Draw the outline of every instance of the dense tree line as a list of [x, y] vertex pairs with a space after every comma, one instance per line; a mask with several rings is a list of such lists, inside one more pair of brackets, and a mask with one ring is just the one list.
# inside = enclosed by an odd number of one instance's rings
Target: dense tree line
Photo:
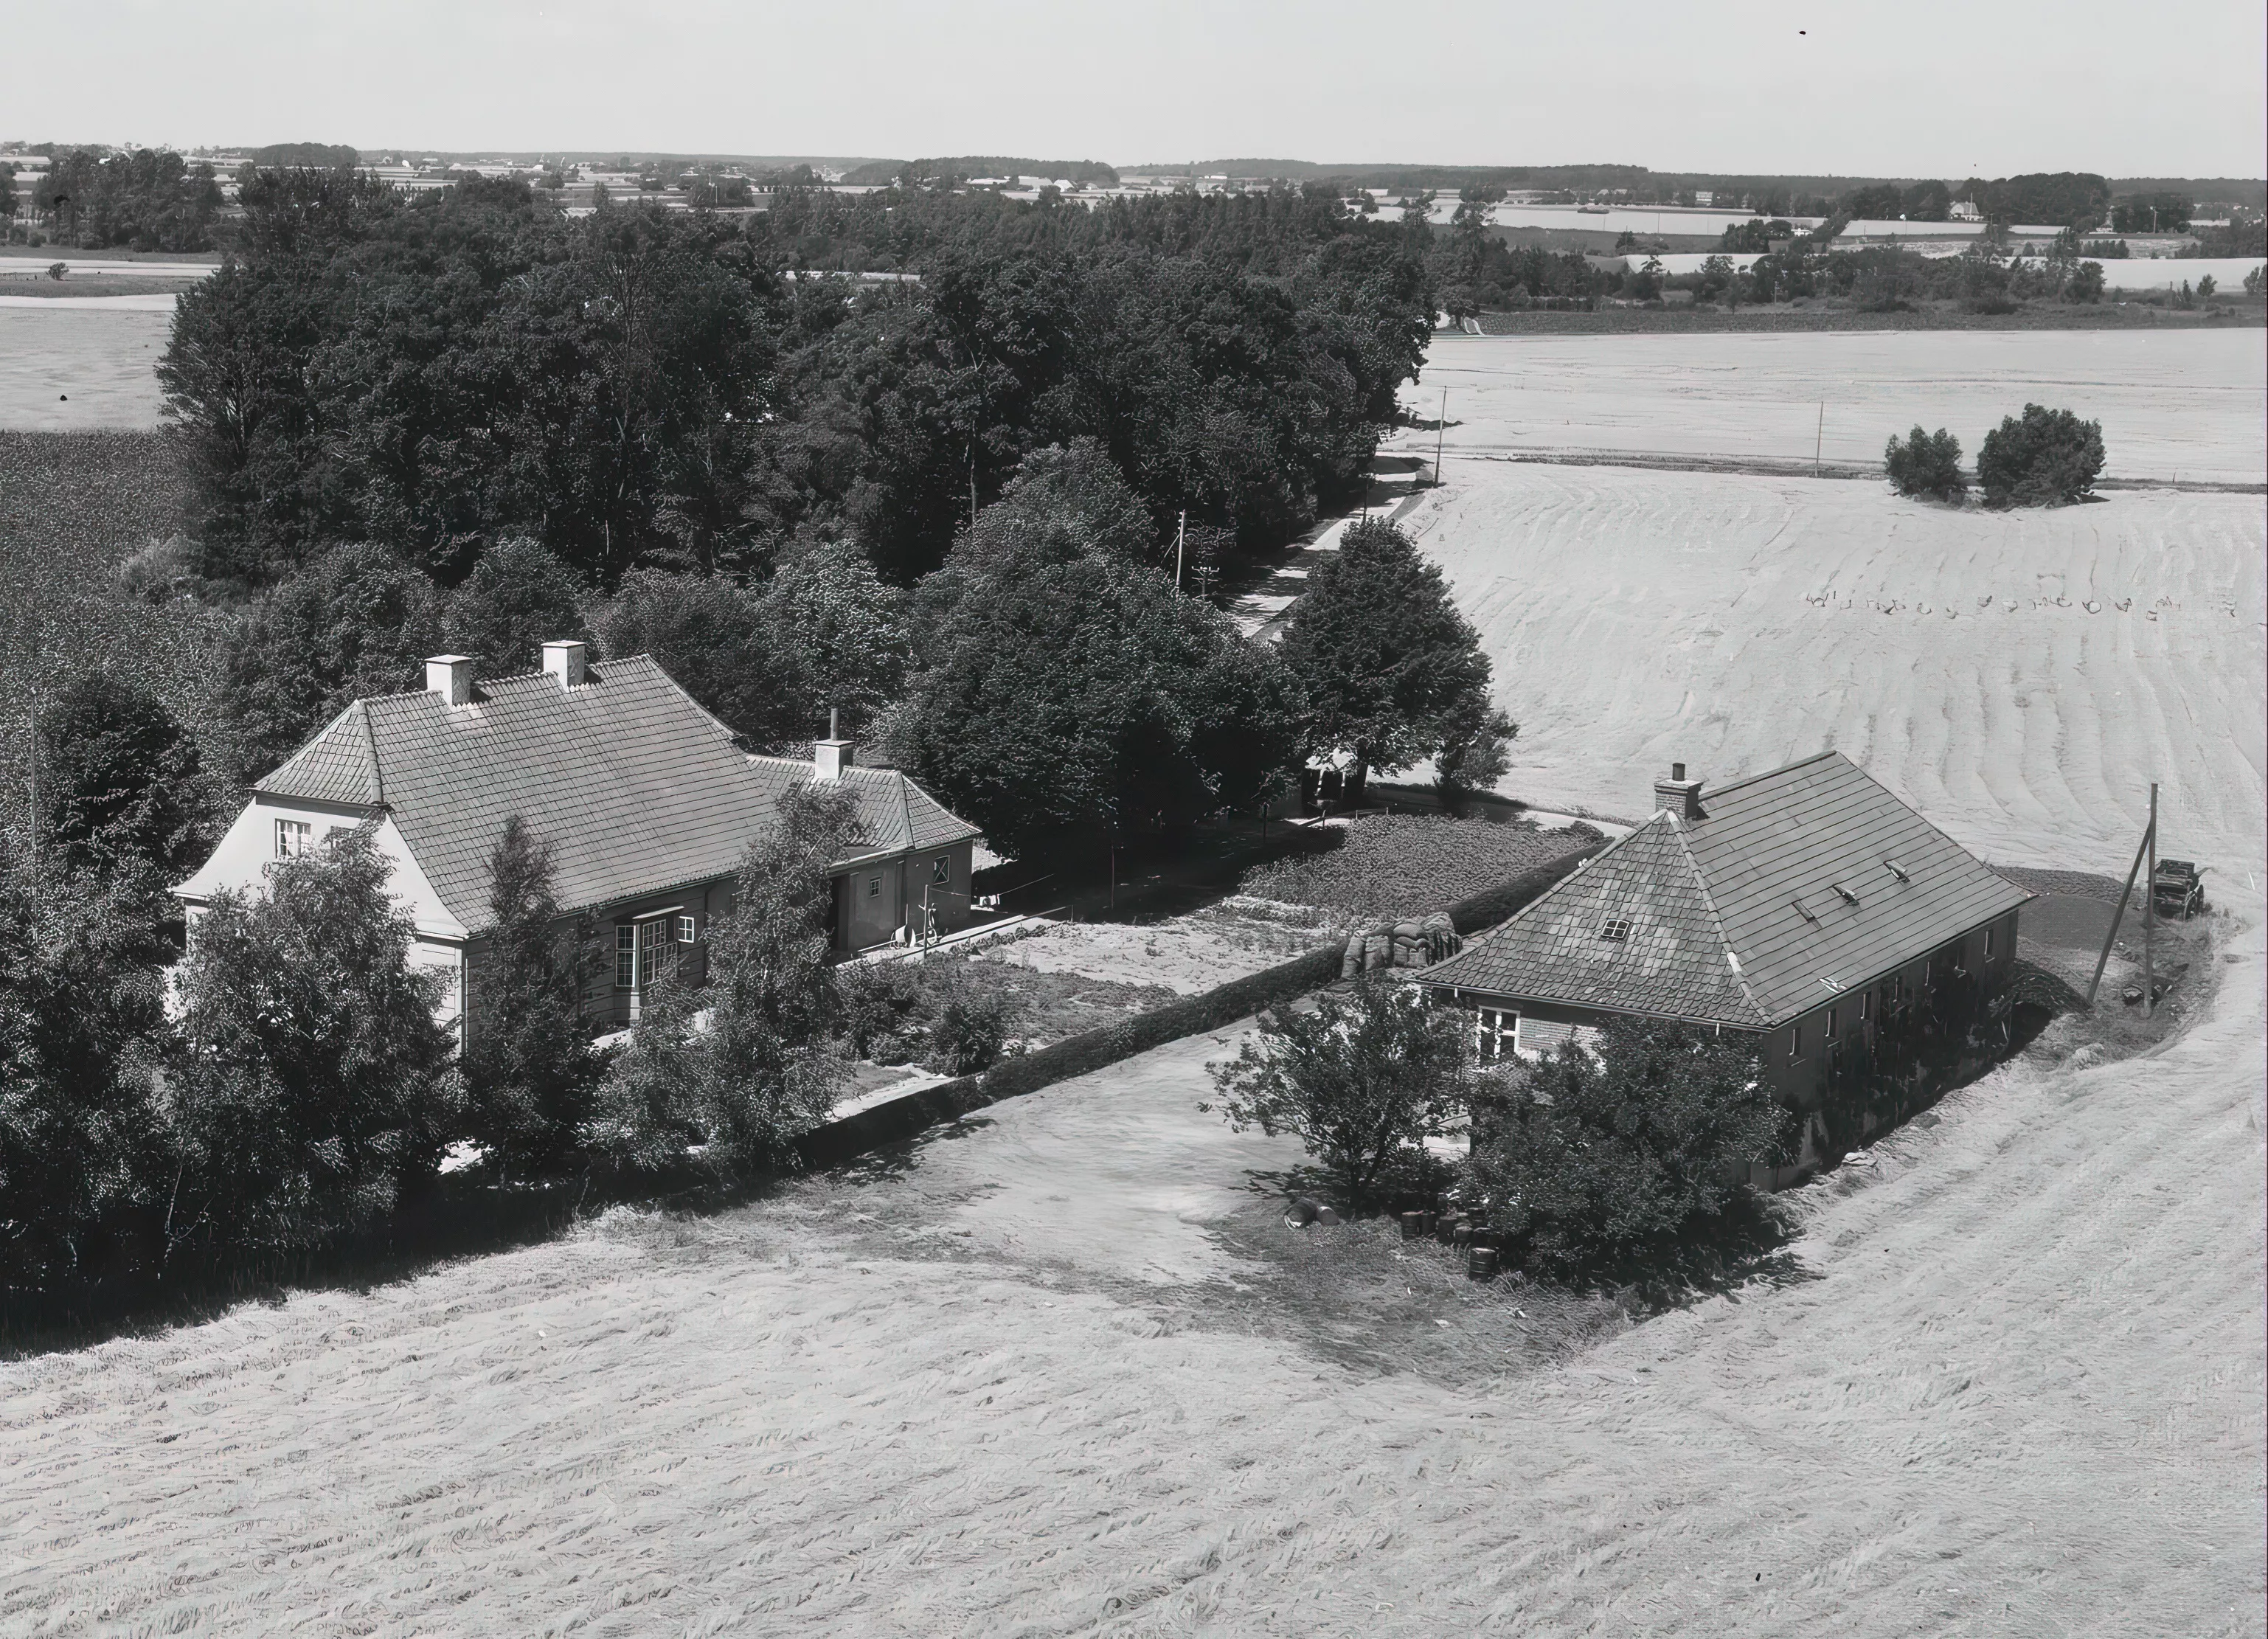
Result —
[[58, 242], [89, 248], [126, 247], [145, 251], [193, 252], [210, 249], [224, 196], [212, 166], [201, 162], [192, 165], [177, 153], [157, 148], [107, 154], [92, 148], [55, 149], [50, 168], [34, 185], [31, 207]]
[[[1029, 450], [1084, 435], [1102, 442], [1162, 526], [1183, 509], [1251, 545], [1274, 545], [1352, 489], [1430, 333], [1426, 268], [1398, 235], [1348, 218], [1334, 199], [1294, 194], [1084, 209], [911, 189], [852, 196], [790, 188], [743, 227], [711, 216], [609, 208], [574, 221], [525, 184], [468, 181], [418, 199], [341, 172], [251, 172], [228, 264], [184, 299], [160, 375], [195, 464], [204, 573], [254, 586], [284, 578], [341, 541], [381, 544], [446, 584], [463, 578], [489, 540], [526, 533], [602, 587], [646, 565], [758, 572], [799, 530], [840, 525], [895, 584], [925, 573]], [[809, 269], [910, 269], [919, 278], [868, 285], [805, 276]]]

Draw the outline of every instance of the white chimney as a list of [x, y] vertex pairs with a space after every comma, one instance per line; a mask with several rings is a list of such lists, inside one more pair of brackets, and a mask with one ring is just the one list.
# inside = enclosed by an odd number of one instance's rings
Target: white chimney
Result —
[[829, 736], [814, 743], [815, 780], [822, 782], [832, 782], [841, 779], [844, 769], [853, 765], [855, 759], [855, 743], [839, 735], [839, 718], [836, 708], [830, 708]]
[[473, 662], [469, 657], [453, 654], [428, 657], [425, 662], [427, 691], [440, 696], [444, 704], [452, 706], [462, 706], [471, 703], [473, 686]]
[[544, 673], [560, 678], [563, 688], [571, 689], [582, 685], [585, 680], [586, 646], [582, 641], [567, 640], [547, 642], [542, 646]]
[[1686, 766], [1682, 763], [1675, 763], [1667, 779], [1657, 779], [1653, 786], [1656, 810], [1666, 810], [1684, 820], [1691, 821], [1705, 817], [1701, 801], [1703, 781], [1686, 779]]

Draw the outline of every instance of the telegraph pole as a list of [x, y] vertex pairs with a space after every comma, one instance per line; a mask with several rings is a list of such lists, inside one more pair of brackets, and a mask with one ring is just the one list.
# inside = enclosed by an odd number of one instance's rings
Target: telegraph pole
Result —
[[1442, 480], [1442, 451], [1445, 436], [1447, 390], [1445, 385], [1442, 391], [1442, 399], [1440, 420], [1437, 424], [1437, 454], [1435, 470], [1434, 487], [1440, 487]]
[[1186, 508], [1180, 512], [1176, 543], [1176, 565], [1175, 580], [1176, 591], [1182, 588], [1184, 554], [1186, 536]]
[[2150, 816], [2146, 838], [2148, 855], [2148, 875], [2146, 883], [2145, 912], [2145, 971], [2144, 1002], [2146, 1015], [2154, 1015], [2154, 956], [2155, 882], [2157, 865], [2157, 829], [2158, 785], [2154, 781], [2150, 786]]
[[1821, 454], [1823, 444], [1823, 400], [1819, 406], [1818, 420], [1815, 431], [1815, 477], [1820, 476]]

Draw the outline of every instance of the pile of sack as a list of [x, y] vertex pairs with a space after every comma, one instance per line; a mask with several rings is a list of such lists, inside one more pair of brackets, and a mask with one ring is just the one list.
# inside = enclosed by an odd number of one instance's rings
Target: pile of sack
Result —
[[1349, 938], [1342, 964], [1341, 978], [1349, 979], [1360, 971], [1388, 968], [1421, 968], [1457, 954], [1462, 941], [1447, 912], [1437, 912], [1423, 919], [1381, 925], [1353, 934]]

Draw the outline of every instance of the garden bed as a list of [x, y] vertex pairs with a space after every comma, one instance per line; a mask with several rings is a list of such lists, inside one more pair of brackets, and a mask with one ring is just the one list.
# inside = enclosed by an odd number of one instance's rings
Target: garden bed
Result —
[[1529, 825], [1422, 816], [1359, 816], [1343, 827], [1316, 829], [1314, 850], [1263, 865], [1245, 874], [1241, 892], [1254, 899], [1316, 907], [1341, 927], [1376, 918], [1418, 916], [1450, 906], [1551, 860], [1579, 852], [1598, 840], [1598, 833], [1585, 826], [1548, 831]]

